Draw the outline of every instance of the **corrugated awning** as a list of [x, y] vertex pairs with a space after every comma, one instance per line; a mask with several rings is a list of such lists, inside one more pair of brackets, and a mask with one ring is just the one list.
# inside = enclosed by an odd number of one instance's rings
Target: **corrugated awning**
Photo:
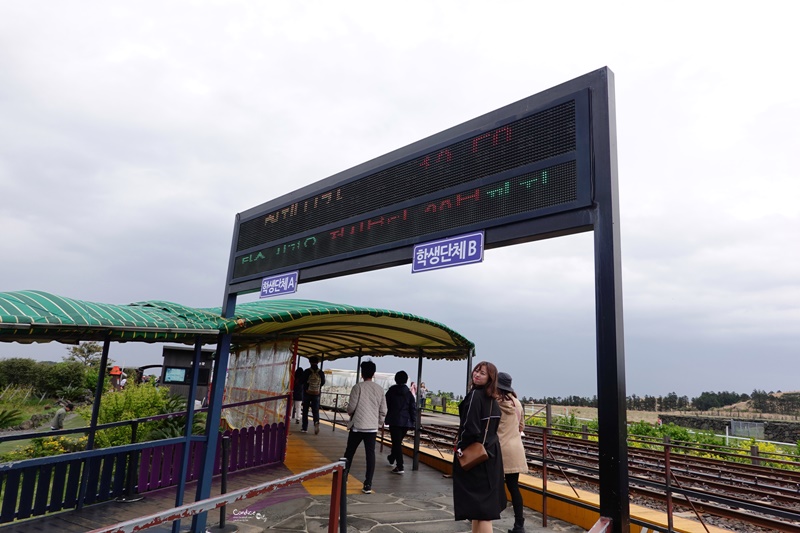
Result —
[[[235, 318], [237, 325], [234, 335], [234, 342], [243, 343], [263, 338], [267, 339], [291, 336], [298, 338], [298, 353], [303, 356], [317, 355], [325, 359], [356, 356], [360, 353], [364, 355], [392, 355], [402, 357], [417, 357], [422, 349], [426, 358], [437, 359], [465, 359], [474, 344], [463, 336], [444, 325], [419, 316], [389, 310], [359, 307], [309, 300], [264, 300], [237, 305]], [[219, 313], [219, 308], [205, 310]]]
[[306, 358], [315, 355], [328, 360], [357, 355], [393, 355], [403, 357], [417, 357], [422, 349], [425, 357], [435, 359], [465, 359], [474, 344], [456, 332], [439, 323], [414, 315], [389, 310], [366, 308], [309, 300], [265, 300], [237, 305], [235, 316], [230, 319], [221, 318], [220, 308], [193, 308], [170, 302], [148, 301], [122, 305], [89, 302], [63, 297], [40, 291], [0, 292], [0, 341], [26, 343], [54, 341], [68, 343], [83, 341], [150, 342], [194, 343], [199, 336], [204, 344], [215, 343], [219, 333], [232, 333], [234, 344], [249, 344], [290, 337], [298, 339], [298, 353]]

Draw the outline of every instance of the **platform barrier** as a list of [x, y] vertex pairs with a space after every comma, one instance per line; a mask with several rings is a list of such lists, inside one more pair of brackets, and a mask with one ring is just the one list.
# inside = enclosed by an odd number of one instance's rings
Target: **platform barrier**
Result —
[[345, 464], [342, 460], [325, 466], [309, 470], [293, 476], [289, 476], [242, 489], [164, 511], [93, 530], [88, 533], [131, 533], [167, 523], [189, 518], [204, 512], [212, 511], [220, 507], [270, 493], [274, 491], [326, 475], [333, 474], [328, 533], [335, 533], [338, 529], [340, 516], [339, 512], [342, 499], [343, 476]]

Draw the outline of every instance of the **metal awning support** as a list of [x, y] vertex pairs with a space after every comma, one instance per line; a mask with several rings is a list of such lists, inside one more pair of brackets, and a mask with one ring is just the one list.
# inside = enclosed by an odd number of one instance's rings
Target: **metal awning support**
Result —
[[474, 348], [468, 352], [467, 362], [466, 383], [465, 392], [465, 396], [469, 392], [472, 383], [471, 376], [472, 367], [473, 367]]
[[[86, 449], [93, 450], [100, 405], [103, 393], [110, 346], [110, 335], [107, 335], [104, 341], [101, 356], [99, 372], [96, 387], [94, 401], [92, 407], [92, 411]], [[79, 498], [77, 506], [78, 510], [82, 509], [86, 494], [88, 479], [88, 469], [90, 464], [88, 460], [84, 462], [84, 474], [81, 478], [81, 484], [79, 490]]]
[[423, 348], [419, 348], [417, 380], [417, 393], [414, 400], [417, 407], [415, 421], [414, 446], [412, 465], [412, 470], [415, 471], [419, 470], [419, 450], [421, 431], [421, 414], [420, 403], [418, 398], [419, 392], [422, 382], [422, 368], [424, 352], [423, 353]]
[[[230, 333], [219, 334], [217, 345], [217, 351], [213, 369], [211, 395], [207, 413], [207, 420], [205, 432], [205, 440], [206, 444], [203, 465], [198, 481], [195, 501], [199, 501], [210, 497], [213, 469], [218, 439], [221, 416], [221, 409], [228, 365], [232, 337]], [[233, 316], [236, 303], [236, 294], [226, 294], [224, 306], [222, 310], [222, 316], [226, 318]], [[201, 513], [193, 517], [191, 531], [206, 531], [207, 513]]]
[[[196, 391], [199, 379], [199, 374], [202, 349], [203, 344], [199, 336], [196, 339], [192, 365], [192, 373], [191, 382], [187, 404], [187, 412], [184, 436], [183, 452], [179, 469], [178, 486], [176, 492], [175, 508], [183, 505], [183, 499], [186, 483], [186, 472], [188, 468], [189, 458], [191, 454], [191, 440], [194, 418], [194, 404], [196, 396]], [[180, 529], [180, 520], [175, 520], [172, 525], [172, 533], [179, 533]]]

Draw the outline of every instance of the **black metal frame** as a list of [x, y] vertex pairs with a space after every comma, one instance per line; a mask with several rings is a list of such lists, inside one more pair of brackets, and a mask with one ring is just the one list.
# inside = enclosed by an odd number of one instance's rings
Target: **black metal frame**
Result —
[[[600, 471], [600, 515], [612, 520], [612, 529], [615, 533], [628, 532], [630, 525], [626, 430], [625, 376], [620, 244], [620, 225], [617, 170], [614, 76], [608, 68], [604, 67], [450, 129], [240, 214], [236, 215], [223, 304], [223, 316], [229, 317], [233, 314], [238, 294], [259, 290], [260, 276], [233, 279], [234, 271], [240, 222], [274, 207], [304, 198], [403, 159], [415, 157], [423, 151], [475, 132], [486, 131], [513, 116], [520, 116], [575, 95], [588, 96], [588, 132], [576, 114], [576, 132], [579, 197], [586, 196], [585, 179], [589, 175], [591, 203], [578, 202], [576, 208], [561, 212], [546, 210], [544, 216], [508, 219], [505, 225], [485, 227], [485, 245], [487, 249], [589, 231], [594, 232], [596, 330]], [[333, 257], [331, 261], [299, 268], [299, 283], [318, 280], [411, 263], [414, 243], [400, 242], [400, 247], [383, 247], [376, 253], [346, 257]], [[215, 384], [223, 383], [231, 341], [231, 335], [220, 335], [213, 380]], [[208, 427], [217, 427], [222, 396], [221, 387], [214, 386], [209, 410]], [[208, 472], [203, 474], [198, 485], [197, 500], [209, 497], [211, 474], [206, 460]], [[207, 432], [208, 450], [216, 450], [216, 432]], [[193, 530], [205, 522], [205, 514], [193, 521]], [[455, 228], [449, 237], [470, 228]]]

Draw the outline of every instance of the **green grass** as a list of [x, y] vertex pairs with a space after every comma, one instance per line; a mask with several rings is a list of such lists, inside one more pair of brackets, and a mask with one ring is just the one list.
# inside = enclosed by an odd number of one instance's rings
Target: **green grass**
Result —
[[[40, 403], [39, 404], [38, 399], [29, 399], [24, 402], [10, 402], [0, 401], [0, 410], [5, 409], [9, 410], [14, 409], [19, 410], [22, 414], [24, 420], [29, 419], [32, 415], [42, 413], [55, 413], [55, 407], [54, 409], [55, 400], [45, 400]], [[46, 405], [50, 409], [45, 409]]]
[[[30, 439], [25, 439], [21, 440], [17, 440], [4, 442], [0, 443], [0, 454], [7, 453], [20, 447], [24, 447], [30, 444]], [[86, 421], [80, 416], [70, 412], [64, 424], [64, 429], [74, 429], [88, 426]], [[50, 424], [48, 419], [43, 426], [41, 426], [30, 431], [37, 433], [37, 436], [42, 436], [50, 432]], [[73, 437], [79, 437], [83, 435], [82, 433], [76, 433]], [[52, 411], [54, 415], [56, 411]]]

